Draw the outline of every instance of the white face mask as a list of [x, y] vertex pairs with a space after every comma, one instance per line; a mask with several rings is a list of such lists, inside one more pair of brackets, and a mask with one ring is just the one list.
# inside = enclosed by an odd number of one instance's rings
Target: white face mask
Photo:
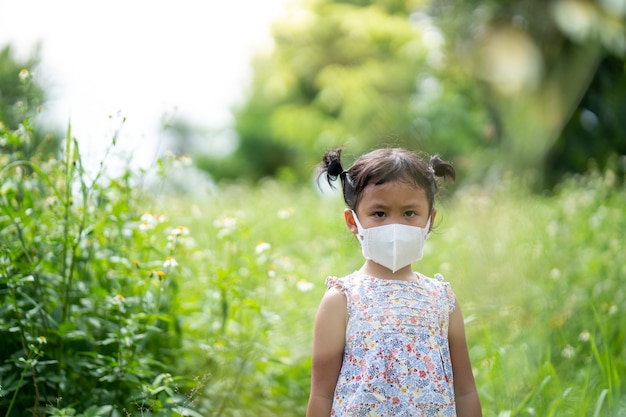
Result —
[[358, 231], [357, 237], [361, 245], [363, 256], [389, 269], [394, 273], [398, 270], [422, 258], [424, 245], [429, 232], [430, 216], [424, 228], [400, 224], [390, 224], [366, 229], [362, 227], [354, 211], [352, 211]]

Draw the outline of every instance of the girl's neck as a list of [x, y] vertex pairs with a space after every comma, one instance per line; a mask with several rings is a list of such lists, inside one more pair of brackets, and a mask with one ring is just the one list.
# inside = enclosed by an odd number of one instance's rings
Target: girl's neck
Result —
[[370, 260], [366, 260], [366, 261], [359, 271], [362, 274], [375, 278], [391, 280], [406, 281], [415, 281], [416, 276], [411, 267], [411, 265], [408, 265], [394, 272], [387, 268]]

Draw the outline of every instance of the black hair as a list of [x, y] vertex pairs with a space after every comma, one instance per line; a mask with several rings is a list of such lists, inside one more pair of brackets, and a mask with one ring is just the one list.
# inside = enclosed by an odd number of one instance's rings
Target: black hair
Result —
[[438, 178], [450, 179], [454, 180], [457, 176], [454, 167], [448, 162], [444, 161], [437, 155], [432, 156], [428, 162], [416, 153], [402, 148], [380, 148], [363, 155], [356, 160], [351, 167], [346, 170], [342, 167], [341, 160], [342, 146], [324, 153], [318, 178], [325, 174], [327, 181], [332, 188], [337, 179], [341, 180], [344, 201], [350, 209], [356, 210], [366, 186], [370, 184], [378, 185], [394, 181], [402, 181], [418, 187], [425, 191], [429, 204], [429, 212], [433, 210], [435, 197], [439, 190]]

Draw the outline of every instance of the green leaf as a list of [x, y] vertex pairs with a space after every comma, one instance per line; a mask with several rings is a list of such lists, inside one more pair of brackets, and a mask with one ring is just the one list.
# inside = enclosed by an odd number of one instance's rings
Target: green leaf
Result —
[[201, 414], [194, 410], [183, 406], [177, 406], [173, 408], [173, 411], [175, 416], [188, 417], [206, 417], [202, 414]]

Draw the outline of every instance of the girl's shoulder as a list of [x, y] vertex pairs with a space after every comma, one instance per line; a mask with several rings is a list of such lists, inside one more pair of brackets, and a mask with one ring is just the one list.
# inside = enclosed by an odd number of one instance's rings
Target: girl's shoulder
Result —
[[445, 287], [450, 286], [450, 283], [445, 280], [442, 274], [436, 272], [432, 278], [419, 272], [415, 272], [418, 281], [426, 285], [434, 286], [439, 287]]
[[433, 277], [430, 277], [420, 273], [416, 272], [417, 279], [420, 285], [432, 289], [438, 289], [444, 292], [450, 292], [452, 291], [450, 282], [446, 281], [443, 276], [443, 275], [439, 273], [435, 273]]
[[357, 280], [359, 275], [358, 270], [348, 275], [342, 277], [332, 276], [327, 277], [325, 283], [328, 289], [334, 287], [343, 290], [348, 286], [352, 284]]
[[450, 313], [454, 310], [456, 297], [449, 282], [445, 281], [444, 277], [439, 273], [434, 274], [432, 278], [422, 274], [416, 273], [417, 276], [425, 290], [429, 292], [438, 294], [440, 299], [445, 300], [448, 305]]
[[435, 273], [433, 279], [434, 279], [440, 282], [444, 282], [445, 280], [442, 274], [438, 273]]

